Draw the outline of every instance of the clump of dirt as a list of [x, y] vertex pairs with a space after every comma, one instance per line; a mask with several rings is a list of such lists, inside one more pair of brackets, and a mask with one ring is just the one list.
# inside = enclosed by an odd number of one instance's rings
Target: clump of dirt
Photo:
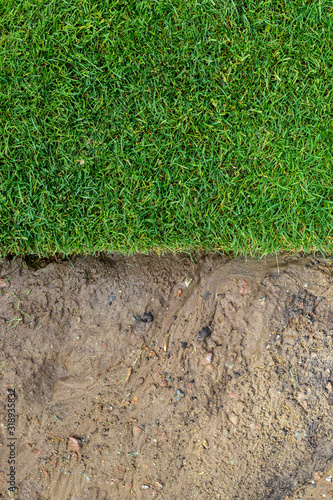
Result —
[[[333, 360], [332, 356], [333, 332], [333, 271], [330, 259], [296, 256], [268, 257], [260, 261], [229, 258], [217, 255], [167, 255], [160, 257], [155, 255], [127, 257], [118, 255], [74, 258], [70, 261], [4, 260], [0, 266], [0, 313], [1, 457], [0, 482], [1, 498], [7, 498], [10, 484], [9, 443], [15, 450], [15, 473], [12, 479], [19, 488], [14, 497], [20, 500], [149, 499], [288, 499], [333, 498], [332, 474], [333, 466]], [[11, 440], [8, 408], [12, 395], [15, 390], [15, 442]]]

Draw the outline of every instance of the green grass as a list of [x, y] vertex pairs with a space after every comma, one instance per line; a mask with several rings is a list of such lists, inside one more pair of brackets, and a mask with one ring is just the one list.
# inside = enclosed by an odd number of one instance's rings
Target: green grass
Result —
[[0, 254], [36, 253], [41, 254], [110, 251], [189, 250], [204, 248], [239, 253], [261, 254], [285, 250], [332, 250], [333, 54], [333, 2], [323, 0], [144, 0], [113, 1], [103, 0], [0, 0]]

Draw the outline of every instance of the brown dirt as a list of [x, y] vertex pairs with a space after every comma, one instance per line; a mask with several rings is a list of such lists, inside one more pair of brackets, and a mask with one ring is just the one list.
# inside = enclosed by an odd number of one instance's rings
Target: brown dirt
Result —
[[15, 499], [89, 500], [94, 499], [251, 499], [333, 499], [333, 436], [332, 432], [333, 378], [332, 338], [333, 334], [333, 270], [330, 259], [296, 256], [269, 257], [260, 261], [228, 258], [223, 256], [154, 255], [129, 258], [102, 255], [65, 261], [4, 260], [0, 266], [0, 320], [1, 342], [0, 376], [1, 396], [1, 437], [0, 498], [8, 498], [6, 477], [8, 473], [9, 433], [7, 417], [8, 389], [16, 390], [15, 468], [18, 489]]

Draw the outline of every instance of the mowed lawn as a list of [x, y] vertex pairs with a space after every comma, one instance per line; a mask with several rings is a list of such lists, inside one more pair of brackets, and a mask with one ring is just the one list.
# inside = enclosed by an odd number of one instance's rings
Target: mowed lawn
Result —
[[66, 0], [0, 0], [0, 254], [98, 252], [103, 250], [120, 252], [206, 249], [255, 254], [279, 251], [314, 250], [330, 251], [332, 247], [333, 113], [333, 2], [296, 0]]

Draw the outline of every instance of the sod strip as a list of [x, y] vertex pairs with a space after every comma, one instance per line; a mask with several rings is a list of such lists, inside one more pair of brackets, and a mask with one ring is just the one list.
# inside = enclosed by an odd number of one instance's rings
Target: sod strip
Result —
[[147, 1], [70, 0], [66, 1], [0, 0], [0, 254], [36, 253], [41, 254], [110, 251], [188, 250], [202, 248], [253, 254], [297, 249], [330, 251], [332, 247], [332, 163], [333, 1], [247, 0], [219, 1], [172, 0]]

